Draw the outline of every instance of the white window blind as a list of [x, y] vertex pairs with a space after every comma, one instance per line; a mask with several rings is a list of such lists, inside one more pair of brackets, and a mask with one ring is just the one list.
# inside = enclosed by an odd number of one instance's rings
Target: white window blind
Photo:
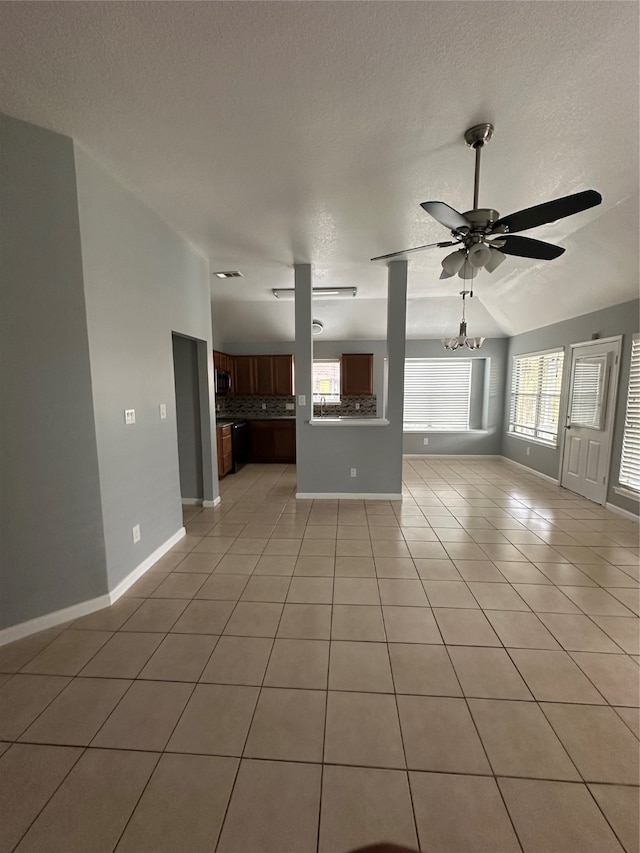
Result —
[[340, 359], [314, 359], [313, 363], [312, 384], [313, 403], [320, 403], [322, 397], [326, 403], [340, 403]]
[[624, 432], [622, 455], [619, 478], [619, 483], [640, 492], [640, 339], [636, 338], [633, 342]]
[[606, 354], [597, 356], [587, 356], [575, 358], [571, 386], [572, 390], [569, 417], [570, 425], [602, 430], [607, 386], [607, 375], [608, 359]]
[[469, 430], [472, 359], [406, 359], [405, 366], [403, 421], [405, 425], [426, 430], [456, 431]]
[[563, 350], [531, 354], [513, 357], [509, 432], [516, 435], [533, 438], [544, 443], [557, 445], [558, 424], [564, 355]]

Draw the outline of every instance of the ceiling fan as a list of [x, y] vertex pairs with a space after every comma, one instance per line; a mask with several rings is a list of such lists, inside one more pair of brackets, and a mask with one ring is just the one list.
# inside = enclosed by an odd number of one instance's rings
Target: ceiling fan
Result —
[[494, 129], [490, 123], [483, 123], [468, 129], [464, 135], [466, 144], [475, 150], [475, 165], [473, 209], [461, 214], [443, 201], [425, 201], [420, 206], [435, 219], [451, 231], [451, 240], [416, 247], [372, 258], [372, 261], [394, 258], [412, 252], [431, 248], [460, 247], [443, 259], [441, 279], [452, 277], [457, 273], [461, 279], [473, 279], [482, 268], [492, 273], [509, 255], [544, 260], [556, 259], [566, 250], [562, 247], [526, 237], [512, 235], [583, 211], [601, 203], [603, 197], [594, 190], [587, 190], [521, 210], [501, 218], [497, 210], [478, 208], [480, 161], [482, 147], [491, 140]]

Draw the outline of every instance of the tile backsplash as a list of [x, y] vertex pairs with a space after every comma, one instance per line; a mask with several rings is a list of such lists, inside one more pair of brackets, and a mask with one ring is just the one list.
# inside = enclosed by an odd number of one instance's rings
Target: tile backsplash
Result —
[[[259, 397], [255, 396], [241, 397], [218, 397], [216, 401], [216, 415], [218, 420], [223, 418], [236, 419], [242, 418], [251, 419], [295, 417], [295, 408], [296, 398], [292, 396], [275, 397], [271, 396]], [[327, 406], [327, 413], [333, 417], [345, 416], [364, 417], [377, 417], [377, 400], [376, 396], [361, 395], [359, 396], [344, 396], [339, 404]], [[314, 417], [320, 417], [320, 404], [314, 404]]]

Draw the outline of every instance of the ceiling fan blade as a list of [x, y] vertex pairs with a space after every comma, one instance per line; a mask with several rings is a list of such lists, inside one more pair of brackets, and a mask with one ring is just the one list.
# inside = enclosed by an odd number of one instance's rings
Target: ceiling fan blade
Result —
[[493, 225], [491, 233], [500, 233], [500, 226], [506, 226], [508, 233], [513, 233], [539, 226], [572, 215], [600, 204], [603, 198], [596, 190], [587, 190], [576, 194], [557, 199], [525, 209], [498, 219]]
[[565, 248], [549, 243], [521, 236], [516, 236], [506, 235], [500, 239], [503, 244], [499, 249], [503, 254], [536, 259], [551, 260], [557, 258], [565, 252]]
[[455, 231], [463, 228], [470, 229], [471, 225], [469, 221], [460, 213], [445, 203], [440, 201], [428, 201], [421, 203], [421, 207], [435, 219], [451, 231]]
[[458, 244], [457, 241], [448, 241], [444, 242], [435, 243], [411, 248], [375, 257], [370, 260], [374, 261], [388, 259], [404, 255], [408, 253], [436, 247], [440, 248], [452, 246]]

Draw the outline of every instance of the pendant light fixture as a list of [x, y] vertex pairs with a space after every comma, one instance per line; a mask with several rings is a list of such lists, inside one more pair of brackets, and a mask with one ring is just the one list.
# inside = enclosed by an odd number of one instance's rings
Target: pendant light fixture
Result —
[[485, 339], [484, 337], [467, 337], [467, 326], [465, 318], [465, 298], [468, 293], [472, 295], [471, 291], [464, 290], [460, 292], [463, 302], [463, 308], [462, 319], [460, 323], [458, 336], [446, 339], [442, 339], [442, 344], [445, 349], [453, 351], [465, 345], [470, 350], [480, 349]]

